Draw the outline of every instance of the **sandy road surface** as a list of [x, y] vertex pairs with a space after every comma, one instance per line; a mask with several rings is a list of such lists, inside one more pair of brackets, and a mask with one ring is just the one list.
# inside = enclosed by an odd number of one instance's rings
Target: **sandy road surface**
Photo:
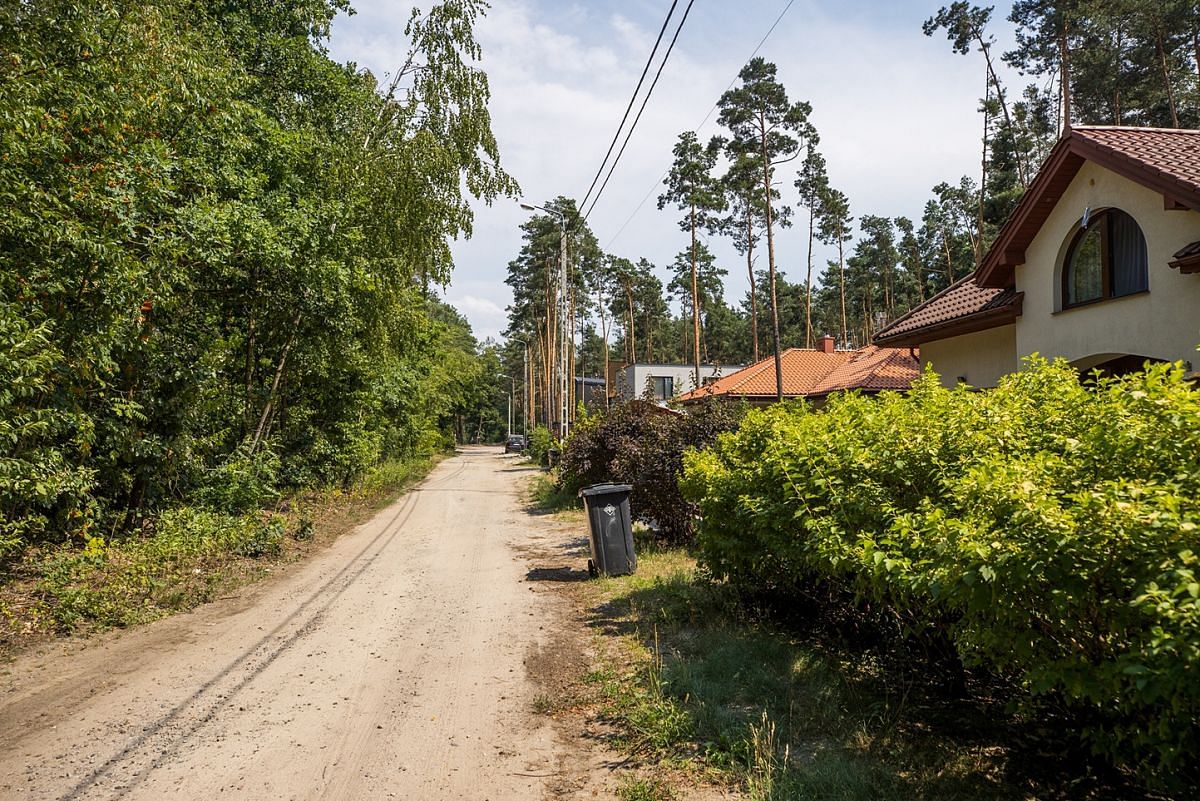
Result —
[[563, 761], [561, 737], [529, 709], [537, 690], [526, 675], [524, 660], [546, 646], [554, 598], [522, 581], [528, 568], [517, 550], [546, 534], [519, 501], [520, 470], [494, 448], [469, 449], [442, 463], [422, 485], [306, 563], [233, 599], [81, 646], [58, 646], [19, 658], [0, 682], [0, 799], [473, 799], [493, 801], [537, 799], [552, 792], [548, 783]]

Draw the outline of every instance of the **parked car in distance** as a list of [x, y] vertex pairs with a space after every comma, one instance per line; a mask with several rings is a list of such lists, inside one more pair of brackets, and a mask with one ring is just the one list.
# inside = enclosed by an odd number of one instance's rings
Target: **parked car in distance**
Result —
[[513, 435], [508, 438], [505, 444], [505, 453], [519, 453], [524, 451], [526, 447], [525, 437], [521, 435]]

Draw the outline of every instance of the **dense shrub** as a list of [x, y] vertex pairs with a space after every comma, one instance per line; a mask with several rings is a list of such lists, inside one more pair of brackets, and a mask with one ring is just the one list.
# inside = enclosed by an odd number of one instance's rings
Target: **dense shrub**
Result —
[[255, 454], [248, 454], [245, 448], [239, 448], [202, 476], [195, 491], [195, 498], [201, 505], [212, 510], [232, 514], [245, 513], [259, 508], [279, 495], [277, 488], [280, 464], [278, 457], [270, 450], [263, 450]]
[[632, 485], [631, 510], [634, 518], [653, 525], [662, 540], [675, 543], [691, 542], [696, 506], [681, 495], [678, 482], [683, 463], [683, 453], [690, 448], [702, 448], [714, 442], [718, 434], [733, 429], [740, 414], [740, 409], [715, 402], [682, 413], [670, 412], [640, 400], [613, 408], [608, 414], [592, 418], [574, 430], [563, 457], [559, 480], [564, 488], [573, 491], [590, 484], [612, 481]]
[[0, 301], [0, 560], [19, 551], [26, 542], [41, 538], [50, 530], [59, 529], [74, 533], [85, 533], [93, 521], [93, 489], [95, 469], [82, 466], [91, 439], [87, 425], [68, 411], [44, 407], [39, 398], [53, 382], [54, 371], [61, 369], [62, 353], [51, 346], [51, 324], [31, 325], [17, 305]]
[[528, 437], [527, 446], [527, 454], [534, 462], [544, 463], [549, 450], [557, 447], [557, 443], [547, 426], [539, 425], [533, 428]]
[[1032, 698], [1054, 699], [1072, 709], [1092, 747], [1164, 785], [1195, 786], [1200, 779], [1200, 568], [1200, 395], [1177, 366], [1154, 366], [1145, 373], [1083, 386], [1068, 365], [1035, 360], [988, 393], [943, 389], [931, 373], [919, 381], [909, 396], [836, 397], [819, 413], [795, 405], [752, 412], [737, 432], [721, 436], [714, 448], [688, 456], [682, 488], [704, 514], [697, 542], [711, 572], [742, 587], [799, 595], [814, 586], [832, 584], [873, 605], [884, 604], [912, 622], [913, 632], [950, 638], [964, 662], [1016, 677]]

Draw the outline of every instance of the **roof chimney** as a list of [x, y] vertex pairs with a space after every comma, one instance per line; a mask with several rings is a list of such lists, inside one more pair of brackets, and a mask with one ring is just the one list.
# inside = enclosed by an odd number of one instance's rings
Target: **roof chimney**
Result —
[[833, 336], [826, 334], [821, 337], [818, 342], [818, 350], [823, 353], [835, 353], [835, 339]]

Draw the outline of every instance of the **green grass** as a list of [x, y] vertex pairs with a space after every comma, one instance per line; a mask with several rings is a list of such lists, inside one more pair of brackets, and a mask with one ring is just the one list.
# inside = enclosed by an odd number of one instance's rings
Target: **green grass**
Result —
[[555, 473], [538, 473], [531, 478], [529, 485], [529, 502], [534, 509], [544, 512], [559, 512], [582, 509], [583, 505], [576, 493], [564, 491], [557, 486]]
[[725, 587], [711, 583], [698, 574], [692, 559], [680, 549], [641, 550], [636, 576], [602, 579], [586, 585], [592, 624], [600, 634], [601, 665], [588, 678], [598, 687], [605, 716], [619, 724], [621, 747], [644, 762], [739, 788], [753, 801], [780, 799], [863, 799], [895, 798], [995, 800], [1025, 798], [1029, 795], [1005, 776], [1011, 766], [997, 726], [989, 725], [988, 710], [930, 697], [920, 678], [888, 675], [877, 653], [857, 651], [775, 628], [749, 612]]
[[0, 651], [10, 651], [40, 637], [53, 634], [73, 634], [143, 623], [200, 605], [270, 573], [272, 566], [301, 557], [360, 522], [429, 472], [436, 457], [422, 456], [378, 466], [348, 490], [338, 488], [301, 492], [272, 507], [243, 514], [230, 514], [189, 506], [170, 508], [136, 533], [110, 539], [94, 537], [85, 544], [75, 543], [29, 550], [0, 587]]
[[626, 776], [620, 781], [617, 791], [617, 796], [620, 801], [676, 801], [678, 796], [674, 793], [669, 784], [662, 779], [631, 776]]

